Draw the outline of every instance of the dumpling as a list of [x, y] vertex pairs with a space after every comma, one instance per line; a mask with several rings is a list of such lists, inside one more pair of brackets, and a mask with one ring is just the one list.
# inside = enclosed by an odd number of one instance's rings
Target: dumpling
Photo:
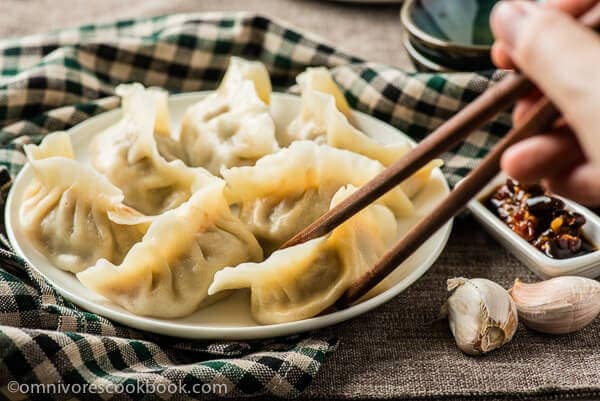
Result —
[[123, 191], [126, 204], [148, 215], [157, 215], [167, 210], [173, 209], [189, 199], [194, 190], [210, 181], [212, 177], [207, 171], [199, 168], [195, 169], [187, 167], [180, 159], [168, 162], [159, 154], [154, 133], [156, 129], [159, 135], [163, 135], [168, 129], [168, 111], [166, 107], [166, 94], [150, 89], [146, 90], [141, 84], [119, 85], [117, 92], [122, 96], [123, 116], [122, 120], [96, 136], [91, 145], [92, 161], [95, 168], [109, 179], [112, 183]]
[[268, 105], [271, 91], [271, 85], [267, 71], [263, 64], [232, 57], [226, 74], [219, 89], [188, 109], [184, 118], [180, 135], [180, 141], [183, 152], [183, 159], [188, 165], [204, 167], [217, 176], [223, 167], [227, 168], [244, 165], [250, 165], [263, 156], [277, 151], [279, 147], [275, 135], [275, 125], [269, 111]]
[[[339, 188], [348, 184], [360, 186], [385, 169], [380, 163], [358, 154], [307, 141], [295, 141], [290, 147], [262, 158], [253, 166], [238, 167], [223, 171], [223, 175], [227, 183], [226, 196], [241, 218], [268, 251], [279, 246], [328, 210], [332, 197]], [[411, 215], [413, 211], [412, 203], [400, 188], [396, 188], [381, 197], [397, 216]]]
[[104, 258], [114, 263], [120, 263], [129, 249], [141, 239], [148, 226], [148, 218], [123, 204], [123, 194], [104, 177], [91, 168], [73, 159], [73, 152], [69, 136], [64, 132], [47, 135], [39, 146], [26, 145], [25, 150], [35, 178], [26, 190], [20, 209], [20, 227], [36, 248], [48, 258], [52, 264], [61, 269], [73, 272], [79, 272], [92, 265], [100, 258]]
[[[268, 259], [260, 263], [246, 263], [233, 267], [228, 267], [216, 273], [208, 294], [214, 294], [224, 290], [251, 288], [251, 312], [256, 321], [263, 324], [272, 324], [295, 321], [315, 316], [334, 304], [352, 283], [375, 264], [397, 237], [397, 224], [394, 215], [388, 207], [376, 203], [366, 208], [334, 230], [330, 235], [322, 237], [288, 248], [274, 252]], [[354, 188], [350, 186], [338, 191], [331, 202], [333, 206], [353, 192]]]
[[367, 136], [351, 125], [346, 118], [336, 107], [334, 96], [313, 90], [308, 90], [302, 94], [302, 107], [300, 115], [288, 126], [287, 133], [289, 141], [309, 139], [319, 143], [326, 143], [337, 148], [346, 149], [361, 154], [378, 161], [387, 166], [400, 158], [410, 150], [410, 145], [403, 141], [393, 144], [382, 144]]
[[184, 204], [157, 217], [152, 223], [142, 241], [133, 247], [119, 266], [101, 258], [96, 265], [77, 275], [84, 285], [135, 314], [163, 318], [175, 318], [187, 315], [198, 309], [208, 296], [207, 291], [215, 272], [225, 266], [234, 265], [244, 262], [262, 260], [262, 251], [254, 236], [231, 212], [223, 194], [224, 181], [215, 178], [212, 183], [202, 187]]
[[[392, 164], [411, 150], [411, 144], [401, 139], [397, 143], [383, 144], [364, 134], [351, 124], [351, 110], [343, 95], [326, 68], [319, 68], [310, 68], [298, 76], [298, 82], [302, 92], [302, 107], [300, 115], [288, 126], [287, 135], [283, 140], [283, 144], [287, 144], [295, 140], [309, 139], [319, 143], [325, 143], [336, 148], [345, 149], [358, 153], [380, 162], [386, 167]], [[401, 184], [402, 188], [408, 196], [412, 197], [422, 189], [428, 181], [432, 170], [442, 164], [441, 160], [437, 159], [427, 164], [416, 173]]]
[[326, 143], [337, 148], [346, 149], [361, 154], [378, 161], [387, 166], [400, 158], [410, 150], [410, 146], [407, 142], [402, 140], [393, 144], [382, 144], [367, 136], [350, 124], [347, 117], [351, 115], [350, 109], [345, 99], [326, 69], [322, 68], [309, 69], [298, 77], [302, 93], [302, 107], [299, 116], [288, 126], [286, 134], [281, 140], [284, 145], [296, 140], [311, 140], [321, 143]]

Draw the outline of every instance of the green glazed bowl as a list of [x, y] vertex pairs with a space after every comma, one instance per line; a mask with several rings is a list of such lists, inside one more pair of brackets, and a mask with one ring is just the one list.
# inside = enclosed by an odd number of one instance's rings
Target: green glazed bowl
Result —
[[488, 69], [493, 67], [490, 57], [491, 46], [493, 42], [493, 37], [489, 24], [489, 18], [492, 8], [499, 0], [406, 0], [401, 11], [401, 21], [407, 33], [410, 46], [423, 57], [434, 63], [453, 70], [468, 71]]

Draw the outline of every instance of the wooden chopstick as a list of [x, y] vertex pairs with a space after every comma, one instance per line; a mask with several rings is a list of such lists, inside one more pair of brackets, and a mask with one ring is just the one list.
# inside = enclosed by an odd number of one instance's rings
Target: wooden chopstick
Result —
[[466, 205], [499, 171], [499, 163], [502, 153], [512, 144], [545, 128], [560, 115], [554, 106], [546, 97], [537, 102], [525, 118], [525, 123], [511, 130], [488, 154], [477, 167], [468, 174], [459, 185], [454, 188], [434, 209], [431, 213], [424, 218], [387, 252], [381, 258], [374, 267], [357, 280], [336, 303], [337, 308], [347, 306], [361, 297], [382, 280], [415, 251], [431, 236]]
[[[499, 171], [500, 158], [506, 149], [513, 144], [548, 127], [559, 117], [560, 113], [548, 98], [542, 97], [534, 105], [524, 117], [522, 123], [511, 130], [494, 147], [476, 168], [469, 173], [462, 182], [449, 193], [446, 197], [429, 215], [424, 218], [388, 251], [381, 258], [373, 268], [358, 279], [343, 295], [336, 303], [336, 308], [342, 308], [351, 304], [360, 298], [373, 288], [415, 251], [432, 235], [463, 208], [470, 200], [477, 195], [490, 180], [494, 178]], [[600, 3], [597, 3], [578, 20], [583, 24], [594, 29], [600, 28]]]

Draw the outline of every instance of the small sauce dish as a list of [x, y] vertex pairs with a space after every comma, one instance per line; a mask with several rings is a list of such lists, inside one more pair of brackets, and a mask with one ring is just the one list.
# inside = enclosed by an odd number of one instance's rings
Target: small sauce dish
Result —
[[496, 239], [509, 250], [523, 263], [537, 275], [543, 279], [567, 275], [575, 275], [593, 278], [600, 276], [600, 251], [598, 247], [600, 243], [600, 217], [587, 208], [567, 199], [554, 195], [565, 203], [565, 209], [581, 214], [587, 220], [582, 229], [583, 235], [596, 249], [586, 254], [561, 259], [551, 258], [511, 229], [494, 213], [484, 203], [498, 187], [506, 182], [507, 176], [501, 173], [482, 190], [479, 195], [468, 204], [468, 208], [479, 223]]

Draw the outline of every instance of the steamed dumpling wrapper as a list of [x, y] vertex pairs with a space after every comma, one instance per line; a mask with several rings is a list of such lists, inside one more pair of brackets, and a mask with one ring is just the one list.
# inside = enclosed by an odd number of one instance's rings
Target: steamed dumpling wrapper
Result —
[[310, 140], [359, 153], [378, 161], [387, 166], [400, 158], [410, 150], [410, 145], [405, 141], [400, 139], [399, 143], [387, 144], [379, 143], [374, 139], [367, 136], [352, 125], [349, 120], [352, 116], [350, 108], [341, 92], [326, 69], [322, 68], [309, 68], [297, 78], [302, 94], [302, 104], [300, 114], [288, 127], [284, 137], [279, 139], [285, 144], [298, 140]]
[[333, 96], [313, 90], [302, 93], [302, 107], [300, 115], [288, 126], [287, 133], [289, 141], [308, 139], [320, 143], [326, 143], [331, 146], [352, 151], [378, 161], [387, 166], [391, 164], [411, 150], [410, 145], [402, 139], [399, 143], [389, 144], [382, 144], [364, 134], [349, 123], [347, 119], [336, 107]]
[[166, 93], [153, 89], [146, 89], [139, 84], [117, 86], [117, 93], [122, 96], [123, 118], [116, 124], [97, 135], [92, 142], [91, 149], [94, 167], [111, 181], [115, 185], [122, 190], [125, 196], [125, 203], [148, 215], [157, 215], [180, 205], [189, 199], [194, 190], [210, 181], [212, 177], [205, 169], [187, 167], [180, 159], [168, 162], [159, 154], [155, 134], [162, 135], [168, 131], [168, 111], [166, 103]]
[[328, 69], [324, 67], [309, 67], [302, 73], [297, 76], [296, 80], [300, 88], [302, 94], [312, 91], [315, 91], [330, 95], [334, 97], [336, 109], [340, 111], [348, 120], [352, 124], [354, 124], [352, 113], [352, 110], [343, 93], [333, 79]]
[[73, 152], [69, 136], [64, 132], [47, 135], [39, 146], [25, 145], [25, 153], [36, 177], [27, 188], [20, 208], [19, 224], [25, 235], [39, 251], [47, 257], [53, 265], [63, 270], [79, 272], [94, 264], [99, 258], [104, 258], [114, 263], [120, 263], [129, 249], [141, 239], [148, 226], [148, 218], [123, 204], [123, 193], [104, 177], [89, 167], [73, 159]]
[[[214, 280], [209, 289], [209, 294], [214, 294], [224, 290], [251, 288], [251, 313], [258, 322], [264, 324], [274, 324], [301, 320], [315, 316], [335, 303], [338, 299], [355, 280], [371, 268], [374, 264], [385, 252], [397, 237], [397, 223], [394, 215], [388, 207], [379, 202], [369, 206], [335, 229], [331, 234], [291, 247], [274, 252], [268, 259], [259, 263], [246, 263], [233, 267], [228, 267], [216, 273]], [[337, 191], [332, 201], [332, 207], [351, 194], [356, 189], [350, 186]]]
[[217, 176], [223, 168], [254, 164], [258, 159], [279, 149], [275, 134], [275, 125], [269, 111], [268, 104], [270, 100], [271, 86], [267, 70], [260, 62], [250, 62], [232, 56], [226, 74], [217, 90], [189, 108], [185, 115], [180, 135], [180, 140], [183, 151], [182, 159], [189, 165], [204, 167]]
[[163, 318], [183, 317], [195, 311], [206, 301], [208, 287], [212, 281], [214, 273], [225, 266], [236, 265], [243, 262], [262, 260], [262, 251], [255, 238], [239, 219], [233, 216], [223, 195], [224, 181], [214, 178], [211, 183], [202, 187], [184, 204], [157, 217], [153, 222], [141, 242], [133, 247], [119, 266], [101, 258], [96, 264], [77, 276], [84, 285], [135, 314]]
[[261, 62], [255, 61], [250, 61], [234, 56], [230, 58], [230, 63], [219, 87], [218, 91], [228, 92], [237, 88], [243, 82], [248, 80], [252, 82], [258, 97], [265, 104], [269, 106], [272, 89], [270, 78], [267, 69]]
[[[412, 146], [400, 137], [397, 143], [381, 143], [363, 133], [351, 124], [351, 110], [342, 93], [326, 68], [309, 68], [297, 78], [302, 94], [302, 108], [300, 114], [288, 127], [284, 137], [279, 140], [285, 144], [297, 140], [308, 139], [320, 143], [326, 143], [331, 146], [352, 151], [363, 155], [380, 162], [386, 167], [392, 164], [411, 150]], [[426, 185], [433, 169], [442, 165], [441, 160], [437, 159], [430, 162], [402, 183], [401, 187], [408, 196], [412, 198]]]
[[[385, 169], [380, 163], [358, 154], [324, 145], [318, 145], [310, 141], [295, 141], [289, 148], [285, 148], [274, 154], [263, 157], [254, 166], [238, 167], [223, 171], [223, 175], [227, 183], [226, 196], [241, 219], [257, 237], [267, 252], [279, 246], [328, 210], [331, 200], [338, 189], [348, 184], [359, 187]], [[412, 203], [400, 188], [395, 188], [380, 198], [398, 217], [411, 215], [413, 211]]]

